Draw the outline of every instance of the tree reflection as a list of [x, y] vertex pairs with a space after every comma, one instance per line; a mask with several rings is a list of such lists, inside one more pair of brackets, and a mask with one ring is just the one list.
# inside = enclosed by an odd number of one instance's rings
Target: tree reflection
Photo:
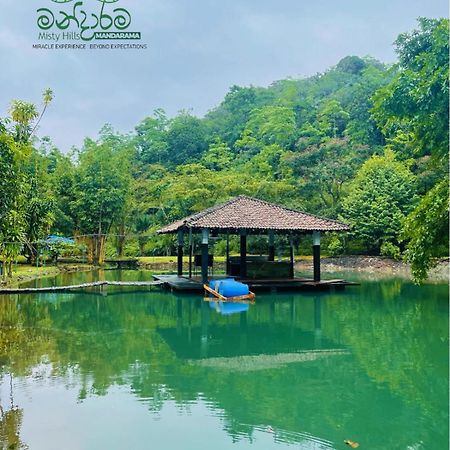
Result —
[[[75, 375], [79, 391], [78, 401], [107, 394], [111, 386], [127, 386], [153, 411], [160, 411], [167, 400], [174, 400], [181, 410], [201, 397], [206, 399], [211, 409], [223, 411], [223, 428], [236, 440], [244, 438], [251, 440], [255, 429], [272, 425], [286, 441], [298, 442], [304, 432], [342, 443], [350, 429], [355, 439], [373, 449], [406, 448], [414, 440], [432, 443], [446, 440], [447, 426], [448, 346], [448, 319], [445, 286], [426, 286], [419, 288], [404, 283], [384, 282], [365, 285], [345, 293], [259, 296], [257, 305], [243, 315], [221, 316], [195, 296], [176, 297], [165, 293], [119, 293], [113, 290], [105, 297], [79, 293], [54, 297], [50, 295], [0, 298], [0, 340], [2, 372], [24, 377], [43, 361], [51, 365], [52, 376], [64, 380]], [[23, 411], [11, 408], [2, 418], [2, 440], [6, 442], [19, 432]]]
[[20, 434], [23, 416], [23, 410], [16, 405], [14, 405], [13, 382], [13, 378], [11, 374], [9, 374], [9, 405], [4, 407], [0, 402], [0, 444], [2, 449], [13, 450], [25, 450], [29, 448], [21, 439]]

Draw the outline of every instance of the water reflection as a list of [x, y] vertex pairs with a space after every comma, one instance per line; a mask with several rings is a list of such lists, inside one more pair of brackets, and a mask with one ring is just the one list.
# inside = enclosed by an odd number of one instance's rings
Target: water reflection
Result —
[[[131, 422], [129, 432], [145, 437], [150, 425], [143, 421], [146, 414], [157, 414], [159, 428], [151, 429], [159, 448], [169, 448], [164, 430], [169, 426], [185, 427], [193, 415], [198, 434], [208, 422], [208, 432], [219, 448], [226, 448], [234, 442], [243, 447], [257, 443], [268, 448], [296, 443], [302, 448], [343, 448], [343, 439], [351, 439], [370, 449], [445, 448], [448, 441], [448, 320], [447, 287], [438, 285], [418, 287], [399, 281], [384, 281], [380, 283], [367, 283], [356, 289], [321, 295], [261, 295], [247, 311], [216, 310], [196, 296], [176, 296], [164, 293], [109, 291], [107, 296], [77, 294], [0, 297], [0, 336], [2, 375], [1, 404], [10, 415], [1, 417], [0, 438], [4, 447], [14, 435], [31, 445], [37, 437], [33, 399], [42, 397], [48, 409], [40, 414], [57, 415], [63, 412], [77, 418], [78, 412], [91, 408], [112, 407], [121, 398], [120, 407]], [[8, 376], [12, 373], [17, 405], [5, 407]], [[114, 435], [113, 422], [109, 415], [96, 417], [96, 425]], [[55, 399], [62, 391], [76, 394], [61, 406]], [[100, 437], [97, 448], [119, 448], [115, 442], [106, 447], [106, 437]], [[76, 418], [67, 425], [66, 438], [76, 427]], [[130, 398], [136, 399], [145, 409], [136, 409]], [[185, 430], [185, 440], [189, 439], [194, 430]], [[96, 448], [85, 441], [79, 448]], [[211, 441], [206, 441], [197, 448], [210, 447]], [[229, 441], [219, 434], [221, 429], [230, 437]]]
[[218, 313], [225, 316], [235, 314], [240, 314], [248, 312], [249, 308], [249, 304], [241, 303], [237, 303], [218, 301], [210, 301], [209, 304], [210, 308], [214, 310]]

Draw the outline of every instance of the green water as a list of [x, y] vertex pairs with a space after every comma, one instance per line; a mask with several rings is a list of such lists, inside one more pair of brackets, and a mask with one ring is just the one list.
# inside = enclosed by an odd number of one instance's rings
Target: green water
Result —
[[[402, 280], [384, 280], [330, 293], [261, 294], [247, 312], [224, 315], [201, 300], [200, 295], [176, 295], [164, 292], [110, 288], [106, 296], [93, 293], [49, 294], [0, 297], [0, 318], [1, 370], [0, 403], [2, 407], [0, 430], [1, 448], [29, 448], [33, 450], [193, 449], [345, 449], [344, 439], [357, 441], [360, 449], [442, 450], [448, 448], [448, 290], [445, 284], [415, 286]], [[37, 285], [74, 283], [96, 279], [99, 274], [77, 274], [41, 281]], [[100, 275], [112, 279], [150, 279], [147, 273], [110, 271]]]

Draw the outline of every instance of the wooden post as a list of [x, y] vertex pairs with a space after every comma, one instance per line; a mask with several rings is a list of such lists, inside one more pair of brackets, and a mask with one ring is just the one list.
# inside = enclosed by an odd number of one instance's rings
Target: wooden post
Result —
[[241, 230], [240, 233], [240, 275], [241, 279], [245, 279], [247, 276], [247, 234], [246, 230]]
[[229, 261], [230, 255], [230, 247], [229, 236], [229, 232], [227, 232], [226, 243], [226, 274], [229, 275], [231, 270], [230, 269], [230, 259]]
[[293, 279], [295, 275], [294, 272], [294, 266], [295, 262], [294, 257], [294, 248], [293, 237], [291, 234], [290, 239], [290, 278], [292, 278]]
[[183, 274], [183, 257], [184, 237], [184, 233], [181, 229], [178, 232], [178, 243], [177, 266], [177, 273], [180, 278]]
[[271, 230], [269, 232], [269, 250], [268, 261], [272, 261], [273, 262], [275, 258], [275, 254], [274, 237], [274, 232], [275, 231]]
[[313, 255], [314, 277], [314, 281], [318, 283], [321, 279], [320, 257], [320, 239], [321, 237], [320, 232], [315, 231], [314, 233], [313, 231]]
[[202, 239], [201, 250], [202, 250], [201, 254], [202, 256], [201, 260], [202, 264], [202, 283], [204, 284], [208, 282], [208, 250], [209, 234], [209, 230], [207, 229], [202, 229]]
[[190, 227], [189, 232], [189, 278], [192, 278], [192, 266], [193, 248], [193, 239], [192, 230]]

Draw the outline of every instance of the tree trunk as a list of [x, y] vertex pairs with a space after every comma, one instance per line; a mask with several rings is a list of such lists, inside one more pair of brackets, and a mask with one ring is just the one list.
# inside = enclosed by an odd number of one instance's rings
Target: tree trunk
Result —
[[116, 248], [117, 254], [119, 258], [123, 257], [125, 240], [125, 236], [123, 235], [121, 235], [117, 237], [117, 243]]
[[119, 258], [123, 257], [125, 241], [125, 224], [123, 223], [119, 225], [118, 232], [119, 233], [116, 240], [116, 251]]
[[100, 266], [103, 266], [105, 261], [105, 246], [106, 236], [99, 236], [98, 256], [97, 258], [99, 267]]
[[12, 278], [13, 274], [12, 269], [13, 263], [10, 259], [7, 263], [7, 273], [9, 278]]

